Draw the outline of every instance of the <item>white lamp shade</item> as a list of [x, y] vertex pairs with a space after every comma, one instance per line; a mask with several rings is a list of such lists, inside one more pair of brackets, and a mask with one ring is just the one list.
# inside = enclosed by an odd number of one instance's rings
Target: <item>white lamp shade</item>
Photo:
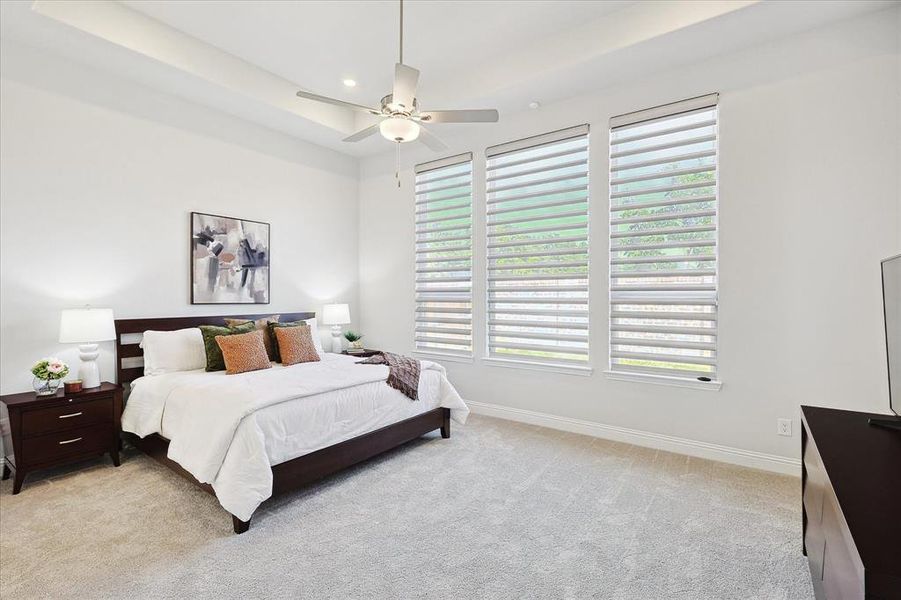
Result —
[[59, 343], [88, 343], [115, 340], [116, 336], [114, 323], [113, 310], [105, 308], [84, 308], [80, 309], [65, 309], [61, 312]]
[[379, 128], [382, 135], [388, 140], [398, 142], [408, 142], [413, 141], [418, 138], [420, 131], [420, 126], [414, 121], [408, 119], [397, 117], [394, 117], [383, 120], [380, 124]]
[[328, 304], [323, 307], [323, 324], [328, 325], [341, 325], [348, 324], [351, 322], [348, 304]]

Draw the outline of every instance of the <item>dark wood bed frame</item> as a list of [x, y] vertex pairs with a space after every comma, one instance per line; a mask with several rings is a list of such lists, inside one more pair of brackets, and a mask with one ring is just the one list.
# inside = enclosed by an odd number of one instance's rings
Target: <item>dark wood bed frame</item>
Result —
[[[450, 409], [440, 407], [424, 413], [280, 464], [273, 466], [273, 496], [292, 491], [415, 439], [439, 428], [443, 438], [450, 438]], [[269, 315], [218, 315], [206, 316], [166, 318], [122, 319], [115, 320], [118, 382], [127, 388], [129, 383], [143, 375], [143, 366], [124, 367], [123, 360], [144, 357], [138, 342], [123, 342], [123, 335], [140, 334], [147, 330], [167, 331], [203, 325], [222, 325], [225, 318], [259, 319]], [[125, 439], [152, 458], [188, 479], [209, 493], [216, 495], [210, 484], [202, 484], [177, 463], [167, 457], [169, 441], [157, 433], [141, 438], [133, 434], [123, 433]], [[316, 317], [314, 312], [282, 313], [281, 321], [291, 321]], [[243, 521], [232, 515], [234, 531], [239, 534], [249, 530], [250, 521]]]

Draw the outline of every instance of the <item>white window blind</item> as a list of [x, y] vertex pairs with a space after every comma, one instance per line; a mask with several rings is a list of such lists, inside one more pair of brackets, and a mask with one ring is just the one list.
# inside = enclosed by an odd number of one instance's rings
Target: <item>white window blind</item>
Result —
[[717, 300], [717, 95], [713, 94], [611, 119], [610, 141], [610, 354], [612, 371], [716, 380]]
[[415, 347], [417, 351], [463, 356], [472, 356], [472, 154], [468, 153], [415, 166], [415, 173]]
[[488, 357], [544, 364], [586, 366], [589, 358], [589, 315], [588, 311], [589, 243], [588, 213], [589, 209], [588, 126], [583, 125], [487, 149], [487, 196], [488, 320]]

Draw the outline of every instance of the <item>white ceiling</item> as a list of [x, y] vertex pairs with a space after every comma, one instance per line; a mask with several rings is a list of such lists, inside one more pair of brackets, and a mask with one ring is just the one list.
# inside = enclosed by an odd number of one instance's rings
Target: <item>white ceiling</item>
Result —
[[[398, 59], [399, 4], [396, 0], [287, 2], [268, 0], [257, 1], [123, 0], [126, 5], [316, 93], [376, 107], [380, 98], [391, 91], [394, 66]], [[466, 2], [444, 0], [412, 1], [405, 2], [404, 62], [422, 71], [420, 100], [433, 108], [443, 108], [456, 97], [434, 97], [435, 84], [477, 69], [487, 55], [513, 53], [529, 44], [627, 6], [634, 1], [574, 1], [544, 0], [521, 2], [498, 0]], [[356, 79], [358, 86], [349, 90], [341, 82], [346, 78]]]
[[[398, 6], [396, 1], [175, 0], [31, 1], [0, 1], [0, 36], [74, 59], [281, 132], [358, 157], [391, 150], [388, 142], [376, 136], [358, 144], [341, 143], [342, 137], [366, 125], [366, 116], [294, 97], [298, 88], [371, 106], [390, 91], [393, 65], [397, 60]], [[886, 0], [830, 2], [735, 0], [630, 1], [550, 0], [406, 0], [404, 62], [422, 71], [418, 96], [423, 109], [498, 108], [502, 116], [525, 109], [531, 100], [547, 103], [689, 62], [727, 52], [892, 4]], [[492, 125], [434, 125], [439, 136], [446, 128], [488, 127]], [[359, 85], [352, 89], [342, 86], [343, 78], [354, 78]]]

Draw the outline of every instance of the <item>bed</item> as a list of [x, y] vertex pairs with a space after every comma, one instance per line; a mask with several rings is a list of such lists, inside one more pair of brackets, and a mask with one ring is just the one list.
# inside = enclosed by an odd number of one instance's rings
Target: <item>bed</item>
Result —
[[[464, 423], [469, 410], [448, 381], [442, 366], [422, 360], [418, 401], [413, 401], [386, 384], [388, 369], [385, 365], [358, 365], [356, 357], [323, 353], [319, 362], [285, 366], [235, 375], [197, 370], [144, 376], [139, 335], [148, 330], [170, 331], [203, 325], [221, 325], [225, 318], [259, 319], [266, 315], [209, 316], [151, 319], [121, 319], [115, 321], [118, 381], [130, 391], [122, 419], [123, 436], [134, 446], [215, 496], [232, 517], [235, 534], [248, 531], [253, 512], [270, 497], [296, 489], [438, 429], [444, 439], [450, 437], [450, 420]], [[315, 312], [282, 314], [282, 322], [314, 318]]]

